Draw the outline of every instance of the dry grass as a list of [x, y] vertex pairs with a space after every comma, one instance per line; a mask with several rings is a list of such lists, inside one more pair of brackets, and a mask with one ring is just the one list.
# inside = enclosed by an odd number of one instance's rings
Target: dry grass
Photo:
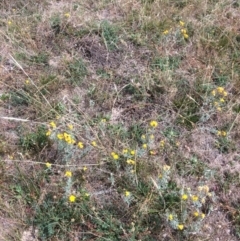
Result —
[[[145, 0], [57, 1], [1, 1], [0, 40], [0, 137], [0, 187], [1, 191], [0, 214], [3, 221], [0, 225], [0, 240], [152, 240], [205, 240], [234, 241], [240, 238], [239, 139], [239, 80], [240, 34], [239, 30], [240, 8], [238, 1], [198, 1], [194, 0], [168, 1]], [[197, 191], [201, 185], [209, 186], [209, 191], [206, 200], [197, 204], [190, 201], [190, 195], [204, 195]], [[202, 219], [192, 216], [195, 210], [206, 216]], [[159, 124], [155, 129], [148, 125], [153, 119]], [[68, 199], [70, 195], [76, 196], [76, 202], [70, 203]], [[58, 138], [64, 132], [70, 134], [70, 141], [66, 137]], [[187, 202], [181, 199], [183, 193], [189, 194]], [[72, 171], [72, 177], [66, 177], [66, 171]], [[83, 149], [76, 145], [83, 142]], [[136, 154], [130, 154], [130, 150], [135, 150]], [[128, 154], [121, 152], [128, 149]], [[52, 164], [48, 169], [46, 163]], [[76, 143], [69, 144], [73, 139]]]

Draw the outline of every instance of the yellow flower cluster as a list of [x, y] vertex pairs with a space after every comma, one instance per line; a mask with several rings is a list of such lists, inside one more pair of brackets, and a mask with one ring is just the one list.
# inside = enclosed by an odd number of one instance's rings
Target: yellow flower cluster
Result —
[[221, 137], [226, 137], [227, 133], [224, 131], [217, 131], [217, 135]]
[[111, 155], [114, 160], [118, 160], [119, 159], [119, 155], [117, 153], [113, 152], [111, 152]]
[[65, 132], [63, 133], [61, 133], [57, 134], [57, 138], [60, 140], [63, 140], [69, 144], [75, 144], [76, 142], [71, 136], [71, 135]]
[[211, 95], [217, 98], [217, 101], [214, 101], [214, 106], [218, 109], [216, 110], [221, 111], [221, 106], [224, 102], [225, 104], [225, 99], [223, 98], [228, 96], [227, 90], [226, 92], [225, 89], [222, 87], [217, 87], [216, 89], [212, 90], [211, 94], [213, 94]]
[[49, 124], [51, 129], [50, 129], [46, 132], [46, 136], [50, 136], [52, 132], [52, 129], [56, 129], [56, 125], [54, 121], [51, 121]]
[[188, 32], [187, 34], [187, 30], [188, 29], [184, 28], [185, 24], [183, 21], [179, 21], [180, 26], [182, 27], [181, 32], [184, 38], [184, 39], [188, 39], [189, 37]]
[[203, 219], [205, 218], [205, 214], [203, 213], [201, 213], [197, 211], [196, 210], [193, 214], [193, 216], [197, 218], [200, 217]]
[[131, 193], [129, 191], [125, 191], [124, 195], [125, 193], [125, 197], [129, 197]]
[[135, 165], [135, 161], [131, 159], [128, 159], [126, 162], [130, 165]]

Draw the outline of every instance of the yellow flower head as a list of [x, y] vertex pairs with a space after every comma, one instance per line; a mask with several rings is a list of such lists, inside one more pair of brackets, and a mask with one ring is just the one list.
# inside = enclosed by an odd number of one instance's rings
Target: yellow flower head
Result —
[[185, 24], [183, 21], [179, 21], [179, 24], [183, 27]]
[[25, 80], [25, 84], [28, 85], [29, 84], [29, 80], [27, 80], [29, 79]]
[[165, 142], [166, 141], [162, 140], [160, 142], [160, 147], [164, 147], [165, 146]]
[[225, 101], [224, 98], [220, 98], [219, 102], [220, 101], [222, 103], [226, 102]]
[[131, 150], [130, 153], [131, 155], [135, 155], [136, 151], [135, 153], [135, 150]]
[[185, 29], [181, 29], [181, 33], [183, 34], [187, 34], [187, 29], [183, 28]]
[[222, 95], [225, 97], [229, 94], [225, 91], [223, 91]]
[[216, 95], [216, 90], [212, 90], [211, 94], [214, 96]]
[[131, 193], [129, 191], [125, 191], [125, 195], [126, 197], [130, 196]]
[[51, 163], [47, 162], [45, 163], [47, 164], [45, 164], [47, 168], [51, 168]]
[[169, 30], [166, 30], [162, 33], [165, 35], [167, 35], [169, 32]]
[[199, 216], [199, 212], [197, 211], [196, 211], [193, 213], [194, 217], [198, 217]]
[[184, 39], [188, 39], [189, 37], [189, 35], [187, 34], [183, 34]]
[[12, 25], [12, 21], [9, 20], [8, 23], [8, 25]]
[[203, 219], [205, 218], [205, 214], [203, 212], [201, 215], [202, 220]]
[[177, 226], [178, 230], [183, 230], [184, 229], [184, 225], [182, 224], [180, 224]]
[[70, 13], [65, 13], [64, 16], [68, 18], [70, 17]]
[[85, 148], [84, 147], [83, 143], [82, 142], [78, 142], [77, 146], [81, 149]]
[[51, 130], [49, 130], [46, 132], [46, 136], [50, 136], [51, 134]]
[[135, 165], [135, 161], [130, 159], [129, 158], [126, 162], [131, 165]]
[[194, 195], [192, 196], [191, 197], [191, 198], [193, 202], [197, 202], [199, 198], [197, 197], [199, 196]]
[[181, 197], [181, 199], [185, 201], [186, 200], [188, 199], [188, 195], [187, 194], [183, 194]]
[[220, 95], [221, 94], [225, 91], [223, 87], [217, 87], [217, 91]]
[[163, 169], [165, 172], [170, 170], [170, 166], [166, 165], [165, 166], [164, 164]]
[[168, 218], [171, 222], [173, 219], [173, 215], [171, 213], [168, 217]]
[[83, 168], [83, 171], [86, 171], [88, 169], [85, 165]]
[[128, 152], [128, 149], [123, 149], [122, 153], [125, 154], [129, 153]]
[[71, 130], [73, 130], [73, 125], [72, 124], [68, 124], [68, 128]]
[[72, 177], [72, 172], [70, 171], [66, 171], [65, 174], [66, 177]]
[[147, 149], [147, 144], [144, 144], [142, 145], [143, 149]]
[[150, 123], [150, 126], [154, 128], [158, 126], [158, 122], [154, 120], [153, 119]]
[[142, 134], [141, 139], [145, 140], [147, 138], [145, 137], [147, 136], [143, 135]]
[[72, 203], [76, 201], [76, 196], [72, 195], [70, 195], [69, 198], [69, 202], [73, 202]]
[[92, 146], [97, 147], [97, 145], [96, 141], [92, 141], [91, 144]]
[[60, 140], [61, 140], [65, 137], [64, 136], [62, 133], [58, 133], [60, 134], [57, 134], [57, 138]]
[[55, 122], [51, 121], [50, 124], [50, 125], [54, 130], [56, 127], [56, 126]]
[[118, 160], [119, 158], [118, 154], [114, 154], [113, 157], [114, 160]]

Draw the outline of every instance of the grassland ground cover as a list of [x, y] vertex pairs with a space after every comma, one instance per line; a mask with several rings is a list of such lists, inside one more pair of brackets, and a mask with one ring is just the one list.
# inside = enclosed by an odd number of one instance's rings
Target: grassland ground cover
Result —
[[1, 0], [0, 5], [0, 217], [0, 241], [60, 240], [129, 241], [200, 241], [204, 240], [235, 241], [240, 240], [240, 97], [240, 2], [236, 0], [173, 0], [101, 0], [97, 1], [81, 0]]

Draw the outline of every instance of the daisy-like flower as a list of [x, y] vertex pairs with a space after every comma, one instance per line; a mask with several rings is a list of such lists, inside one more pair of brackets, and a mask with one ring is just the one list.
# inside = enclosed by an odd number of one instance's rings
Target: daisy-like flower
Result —
[[84, 147], [83, 143], [82, 142], [78, 142], [77, 146], [81, 149], [85, 148]]
[[126, 162], [130, 165], [135, 165], [135, 161], [130, 159], [129, 158]]
[[188, 195], [187, 194], [183, 194], [181, 197], [182, 200], [186, 201], [188, 199]]
[[185, 24], [183, 21], [179, 21], [179, 24], [183, 27]]
[[191, 197], [191, 198], [193, 202], [197, 202], [199, 198], [197, 197], [199, 196], [194, 195], [192, 196]]
[[76, 201], [76, 196], [72, 195], [70, 195], [69, 198], [69, 202], [73, 203], [74, 202]]
[[72, 172], [70, 171], [66, 171], [65, 174], [66, 177], [72, 177]]
[[183, 230], [184, 229], [184, 225], [182, 224], [180, 224], [176, 227], [178, 227], [178, 230]]
[[47, 164], [45, 164], [47, 168], [51, 168], [51, 163], [47, 162], [45, 163]]
[[158, 126], [158, 122], [154, 120], [153, 119], [150, 123], [150, 126], [154, 128]]
[[54, 130], [56, 127], [56, 125], [54, 121], [52, 121], [51, 120], [50, 125]]
[[125, 193], [125, 197], [131, 196], [129, 195], [132, 194], [128, 191], [125, 191], [124, 195]]

